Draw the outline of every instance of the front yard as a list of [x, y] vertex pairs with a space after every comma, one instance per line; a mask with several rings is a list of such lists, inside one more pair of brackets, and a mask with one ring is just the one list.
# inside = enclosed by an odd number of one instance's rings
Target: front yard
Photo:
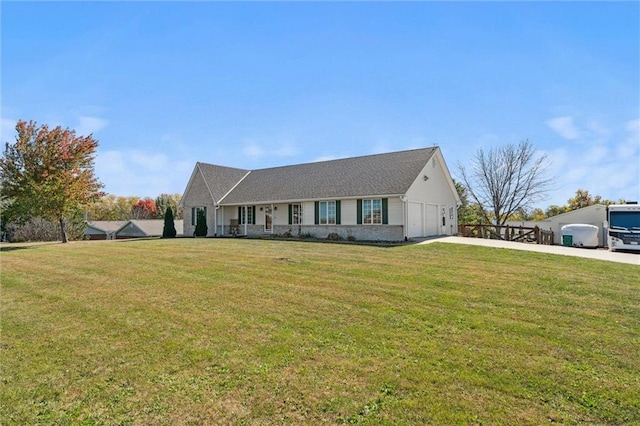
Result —
[[378, 247], [244, 239], [181, 239], [2, 246], [1, 375], [0, 417], [3, 424], [334, 424], [355, 423], [378, 424], [640, 424], [640, 270], [637, 266], [536, 253], [438, 243], [421, 246]]

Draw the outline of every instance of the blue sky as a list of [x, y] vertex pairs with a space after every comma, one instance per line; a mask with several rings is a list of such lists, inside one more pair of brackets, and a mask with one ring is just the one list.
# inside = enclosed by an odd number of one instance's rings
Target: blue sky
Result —
[[80, 134], [92, 133], [100, 143], [95, 170], [109, 194], [154, 197], [161, 193], [182, 193], [196, 161], [252, 169], [439, 145], [455, 179], [458, 163], [468, 164], [474, 152], [528, 139], [551, 159], [550, 174], [555, 180], [554, 189], [539, 207], [565, 203], [579, 187], [609, 199], [640, 199], [640, 4], [636, 2], [228, 2], [1, 2], [2, 88], [2, 142], [13, 141], [15, 121], [21, 119], [73, 128]]

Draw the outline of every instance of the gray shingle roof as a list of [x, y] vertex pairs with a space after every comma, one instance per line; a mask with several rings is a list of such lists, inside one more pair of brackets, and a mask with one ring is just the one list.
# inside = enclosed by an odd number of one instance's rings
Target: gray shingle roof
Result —
[[218, 201], [242, 179], [250, 171], [235, 168], [213, 165], [199, 162], [197, 163], [204, 178], [214, 198]]
[[108, 232], [112, 232], [117, 230], [121, 228], [128, 221], [91, 221], [87, 223], [87, 226], [99, 231]]
[[[232, 204], [319, 199], [341, 198], [374, 195], [396, 195], [405, 194], [411, 185], [438, 148], [427, 148], [303, 164], [263, 169], [252, 171], [222, 200], [220, 204]], [[208, 180], [211, 185], [214, 181]]]
[[[162, 236], [164, 228], [164, 219], [139, 219], [137, 220], [131, 220], [126, 222], [127, 226], [131, 226], [132, 228], [136, 228], [143, 234], [147, 236]], [[180, 219], [173, 220], [178, 235], [183, 235], [183, 225], [184, 221]], [[123, 226], [118, 230], [118, 234], [122, 236], [129, 236], [137, 234], [129, 230]]]

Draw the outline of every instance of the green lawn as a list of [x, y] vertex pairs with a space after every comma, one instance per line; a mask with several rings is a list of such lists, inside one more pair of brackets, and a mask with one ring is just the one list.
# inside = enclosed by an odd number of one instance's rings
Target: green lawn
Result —
[[0, 422], [7, 425], [44, 424], [392, 424], [640, 424], [640, 270], [637, 266], [561, 256], [440, 243], [386, 248], [367, 246], [241, 239], [179, 239], [57, 244], [2, 247]]

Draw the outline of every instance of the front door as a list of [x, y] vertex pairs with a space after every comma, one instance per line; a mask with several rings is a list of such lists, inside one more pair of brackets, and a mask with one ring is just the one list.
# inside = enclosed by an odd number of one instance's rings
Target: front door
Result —
[[267, 206], [264, 210], [265, 211], [264, 232], [269, 233], [273, 232], [272, 231], [272, 208], [271, 206]]

